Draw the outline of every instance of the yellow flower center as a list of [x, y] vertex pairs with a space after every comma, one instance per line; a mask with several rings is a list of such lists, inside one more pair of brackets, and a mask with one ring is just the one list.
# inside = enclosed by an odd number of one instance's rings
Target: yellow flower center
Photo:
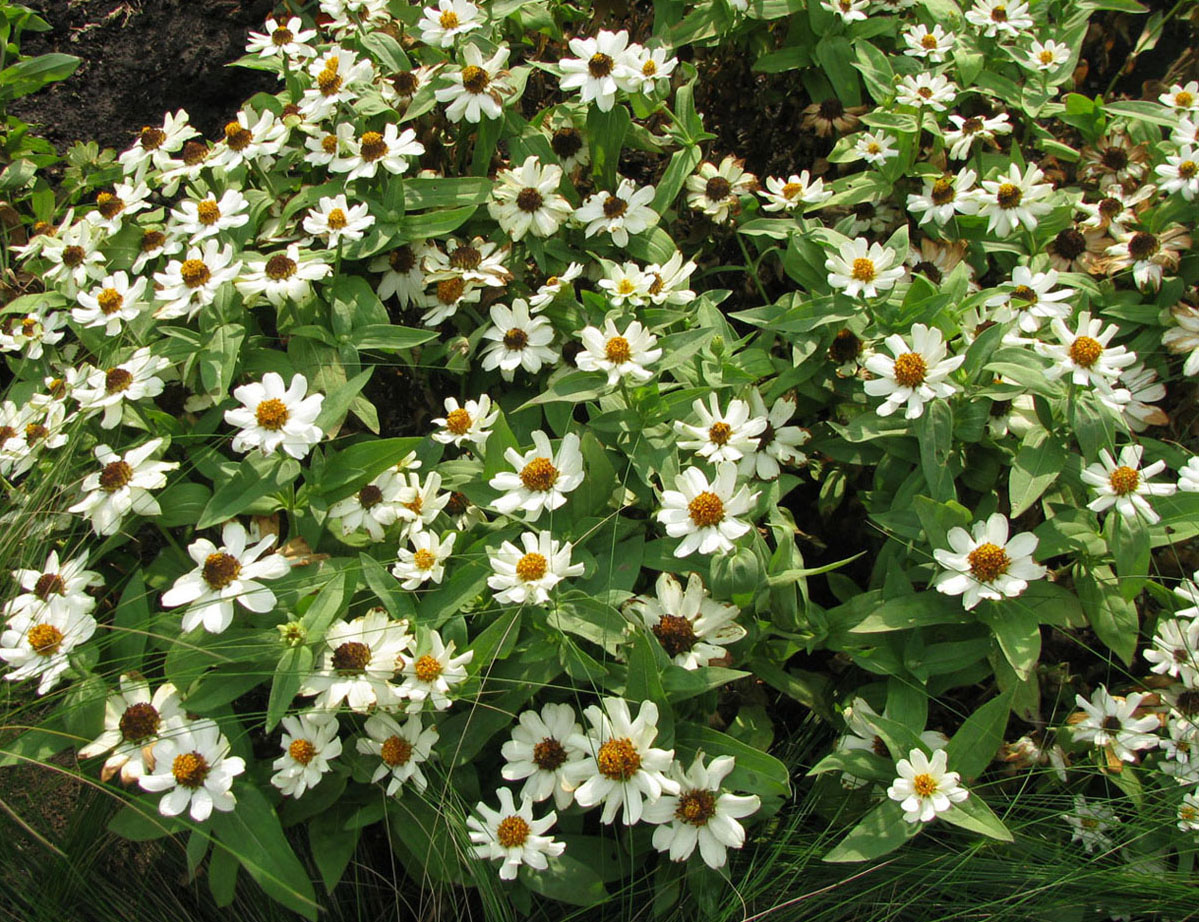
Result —
[[1130, 494], [1135, 492], [1140, 482], [1140, 475], [1138, 471], [1128, 466], [1119, 466], [1109, 474], [1109, 484], [1114, 493], [1121, 496]]
[[123, 297], [116, 289], [110, 288], [104, 288], [97, 297], [98, 304], [101, 311], [105, 316], [110, 316], [118, 312], [123, 305]]
[[505, 848], [518, 848], [524, 845], [530, 835], [530, 826], [521, 816], [513, 815], [506, 817], [499, 822], [496, 833], [497, 839], [500, 845]]
[[1053, 63], [1055, 59], [1054, 52], [1048, 49], [1044, 49], [1039, 53], [1038, 57], [1041, 64], [1045, 65], [1049, 65]]
[[702, 790], [691, 790], [680, 795], [674, 816], [682, 822], [698, 827], [704, 826], [716, 813], [716, 798], [713, 792]]
[[43, 623], [32, 626], [28, 631], [27, 638], [32, 650], [40, 656], [47, 657], [57, 652], [64, 638], [62, 632], [55, 626]]
[[936, 36], [931, 33], [926, 33], [921, 38], [920, 43], [923, 48], [927, 50], [935, 50], [938, 46], [938, 42]]
[[400, 767], [405, 765], [411, 757], [413, 748], [410, 742], [398, 736], [393, 735], [383, 742], [380, 755], [383, 761], [391, 767]]
[[437, 559], [436, 555], [426, 549], [418, 549], [414, 554], [413, 561], [414, 565], [419, 569], [423, 571], [428, 571], [434, 568], [437, 563]]
[[894, 376], [897, 383], [903, 387], [915, 388], [924, 382], [927, 374], [927, 363], [923, 356], [915, 352], [908, 352], [896, 357], [894, 368]]
[[207, 556], [202, 568], [202, 576], [206, 583], [214, 590], [220, 590], [230, 585], [238, 576], [242, 566], [235, 556], [222, 552], [217, 552]]
[[329, 211], [326, 222], [329, 229], [335, 231], [344, 229], [348, 224], [348, 219], [344, 210], [340, 208], [334, 208]]
[[971, 574], [981, 582], [987, 583], [992, 582], [1008, 571], [1011, 561], [1004, 548], [989, 542], [980, 545], [968, 554], [967, 558]]
[[295, 762], [307, 766], [316, 755], [316, 747], [311, 741], [304, 739], [295, 739], [290, 744], [288, 748], [288, 754]]
[[216, 201], [212, 200], [203, 200], [197, 204], [197, 217], [200, 223], [206, 226], [210, 226], [216, 223], [221, 217], [221, 211]]
[[327, 59], [325, 66], [317, 77], [317, 86], [322, 95], [327, 97], [335, 95], [341, 88], [342, 80], [338, 72], [338, 62], [336, 58]]
[[253, 133], [237, 121], [231, 121], [224, 127], [224, 133], [227, 146], [233, 151], [241, 151], [248, 147], [253, 139]]
[[657, 63], [651, 58], [645, 61], [642, 66], [642, 75], [648, 77], [652, 77], [656, 75], [658, 71]]
[[631, 348], [626, 338], [621, 336], [616, 336], [609, 339], [605, 345], [605, 355], [608, 361], [616, 365], [619, 365], [629, 361], [631, 357]]
[[432, 683], [440, 676], [444, 668], [441, 662], [436, 658], [431, 655], [427, 654], [418, 659], [414, 667], [415, 676], [420, 681], [426, 683]]
[[935, 793], [938, 785], [936, 779], [930, 774], [925, 773], [916, 775], [913, 781], [913, 787], [916, 794], [922, 797], [928, 797]]
[[133, 471], [130, 465], [121, 459], [107, 464], [102, 470], [99, 477], [99, 485], [104, 492], [112, 493], [125, 486], [129, 483], [133, 475]]
[[781, 191], [784, 198], [790, 201], [800, 196], [804, 190], [804, 186], [799, 183], [788, 182], [784, 184]]
[[200, 788], [210, 770], [209, 766], [204, 757], [198, 752], [177, 754], [172, 765], [172, 773], [178, 785], [187, 788]]
[[1199, 171], [1199, 167], [1194, 160], [1187, 160], [1180, 163], [1177, 168], [1178, 174], [1181, 179], [1188, 180], [1194, 178]]
[[458, 16], [453, 10], [448, 10], [441, 13], [439, 19], [439, 24], [443, 30], [448, 31], [458, 28], [460, 21]]
[[539, 580], [545, 576], [548, 568], [547, 561], [543, 555], [535, 552], [530, 552], [521, 557], [516, 566], [516, 573], [519, 579], [525, 582], [531, 582]]
[[468, 432], [472, 423], [472, 419], [469, 413], [464, 409], [459, 408], [451, 411], [447, 414], [446, 421], [446, 429], [452, 434], [456, 436], [462, 436]]
[[542, 457], [535, 457], [524, 466], [519, 475], [523, 485], [528, 490], [534, 492], [545, 492], [550, 490], [558, 480], [559, 472], [550, 459]]
[[180, 276], [186, 287], [193, 289], [198, 288], [208, 283], [211, 278], [211, 271], [201, 259], [188, 259], [180, 266]]
[[602, 744], [597, 755], [597, 765], [601, 774], [610, 779], [618, 781], [628, 781], [641, 767], [641, 758], [631, 739], [626, 737], [609, 740]]
[[259, 403], [255, 412], [256, 422], [260, 427], [269, 431], [278, 431], [287, 423], [290, 414], [285, 403], [280, 398], [270, 398]]
[[865, 283], [870, 283], [876, 278], [877, 274], [873, 260], [864, 257], [854, 258], [851, 275], [853, 279]]
[[1189, 108], [1195, 103], [1195, 97], [1190, 91], [1182, 90], [1175, 94], [1175, 106], [1182, 108]]
[[699, 528], [714, 526], [721, 522], [725, 516], [723, 501], [715, 493], [708, 491], [703, 491], [688, 503], [689, 515], [694, 525]]
[[1068, 352], [1070, 359], [1077, 365], [1084, 368], [1091, 368], [1104, 352], [1104, 346], [1092, 337], [1086, 336], [1079, 336], [1072, 344]]

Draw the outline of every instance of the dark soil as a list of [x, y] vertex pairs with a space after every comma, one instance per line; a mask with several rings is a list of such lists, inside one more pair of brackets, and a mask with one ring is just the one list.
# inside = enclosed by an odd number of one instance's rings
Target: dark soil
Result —
[[13, 113], [37, 126], [37, 133], [51, 141], [61, 153], [77, 140], [94, 140], [104, 147], [126, 148], [142, 125], [161, 124], [163, 112], [184, 108], [199, 129], [212, 138], [245, 100], [258, 91], [275, 89], [274, 75], [224, 65], [243, 56], [247, 30], [260, 27], [273, 6], [272, 0], [27, 0], [52, 26], [51, 32], [23, 34], [22, 53], [32, 55], [58, 51], [84, 59], [74, 76], [12, 106]]

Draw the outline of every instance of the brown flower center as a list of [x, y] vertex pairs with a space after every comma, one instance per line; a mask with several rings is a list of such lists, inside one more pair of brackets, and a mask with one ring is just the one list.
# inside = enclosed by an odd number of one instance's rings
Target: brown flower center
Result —
[[473, 270], [478, 268], [482, 260], [482, 253], [476, 247], [464, 245], [457, 247], [449, 257], [450, 266], [457, 269]]
[[704, 826], [716, 813], [716, 798], [713, 792], [705, 790], [690, 790], [680, 795], [674, 816], [682, 822], [698, 827]]
[[525, 187], [518, 194], [516, 200], [516, 204], [519, 209], [527, 213], [533, 213], [540, 209], [544, 203], [544, 199], [537, 189], [530, 187]]
[[41, 623], [33, 626], [28, 631], [27, 638], [33, 652], [43, 657], [47, 657], [57, 653], [64, 638], [63, 633], [56, 627], [50, 624]]
[[149, 253], [162, 247], [166, 240], [165, 234], [157, 230], [146, 230], [143, 234], [140, 248], [143, 253]]
[[129, 483], [133, 475], [132, 467], [122, 459], [107, 464], [102, 470], [99, 476], [99, 485], [106, 493], [112, 493], [125, 486]]
[[847, 328], [843, 328], [836, 333], [829, 350], [829, 356], [835, 362], [842, 364], [853, 360], [861, 353], [862, 343], [859, 337]]
[[211, 278], [211, 272], [202, 259], [188, 259], [180, 266], [180, 276], [186, 287], [196, 289], [208, 283]]
[[282, 27], [278, 27], [271, 35], [272, 43], [277, 47], [282, 47], [287, 45], [293, 40], [294, 36], [292, 32], [286, 28]]
[[462, 72], [462, 84], [465, 90], [473, 94], [482, 94], [490, 82], [490, 77], [483, 68], [473, 65], [467, 65]]
[[206, 583], [214, 590], [220, 590], [230, 585], [239, 576], [241, 569], [241, 565], [237, 558], [225, 552], [216, 552], [207, 556], [202, 568], [202, 576]]
[[134, 742], [148, 738], [157, 732], [160, 721], [160, 715], [151, 703], [144, 702], [129, 705], [119, 720], [119, 729], [122, 737], [125, 741]]
[[522, 556], [516, 566], [516, 574], [519, 579], [525, 582], [533, 582], [541, 579], [547, 574], [548, 566], [546, 558], [540, 554], [533, 551]]
[[534, 492], [545, 492], [550, 490], [556, 482], [559, 476], [559, 472], [550, 459], [543, 457], [535, 457], [524, 466], [519, 475], [523, 485], [528, 490]]
[[894, 366], [894, 376], [897, 383], [903, 387], [915, 388], [925, 381], [927, 373], [927, 362], [921, 354], [914, 352], [908, 352], [897, 357]]
[[284, 280], [294, 275], [298, 268], [297, 263], [289, 257], [283, 254], [275, 254], [268, 259], [265, 265], [264, 270], [268, 278], [277, 281]]
[[115, 217], [123, 211], [125, 204], [122, 199], [111, 193], [103, 192], [97, 196], [96, 202], [98, 211], [104, 218], [110, 220]]
[[660, 617], [658, 623], [651, 628], [652, 632], [670, 657], [674, 657], [689, 652], [698, 641], [691, 621], [685, 617], [665, 614]]
[[371, 131], [363, 134], [360, 140], [359, 152], [362, 159], [367, 162], [373, 162], [385, 156], [388, 152], [389, 148], [380, 133]]
[[725, 518], [724, 504], [718, 495], [709, 491], [703, 491], [688, 503], [689, 515], [694, 525], [698, 528], [714, 526], [721, 522]]
[[556, 130], [551, 139], [551, 147], [556, 155], [562, 159], [569, 159], [577, 154], [583, 146], [583, 140], [579, 131], [572, 127], [565, 127]]
[[367, 644], [354, 641], [348, 641], [339, 645], [333, 652], [331, 659], [331, 665], [334, 671], [343, 676], [363, 674], [370, 663], [372, 656], [370, 648]]
[[317, 86], [322, 95], [327, 97], [335, 95], [342, 87], [342, 79], [338, 72], [338, 65], [337, 58], [328, 59], [325, 66], [317, 76]]
[[26, 443], [31, 446], [44, 439], [49, 435], [49, 430], [44, 425], [36, 423], [31, 423], [26, 426], [25, 433]]
[[1140, 475], [1137, 470], [1127, 466], [1118, 466], [1109, 475], [1109, 483], [1113, 492], [1121, 496], [1135, 493], [1140, 482]]
[[[185, 143], [182, 152], [182, 158], [186, 166], [195, 166], [206, 160], [209, 152], [207, 144], [199, 141], [189, 141]], [[245, 143], [248, 144], [252, 137], [251, 133], [246, 131]], [[234, 147], [231, 143], [229, 147]]]
[[708, 180], [705, 186], [705, 196], [709, 201], [716, 202], [720, 202], [729, 197], [732, 187], [728, 180], [721, 176], [714, 176]]
[[617, 196], [609, 195], [605, 200], [602, 207], [603, 212], [606, 217], [610, 219], [614, 219], [622, 216], [628, 211], [628, 205], [625, 200]]
[[414, 672], [417, 679], [422, 682], [427, 683], [432, 683], [440, 676], [444, 668], [441, 662], [436, 658], [429, 654], [425, 654], [417, 660], [414, 666]]
[[631, 348], [626, 338], [621, 336], [616, 336], [609, 339], [605, 345], [605, 357], [616, 366], [627, 362], [631, 359]]
[[178, 785], [182, 787], [195, 789], [200, 787], [210, 771], [210, 767], [204, 757], [198, 752], [177, 754], [172, 765], [172, 773]]
[[465, 409], [457, 408], [448, 413], [446, 419], [446, 429], [452, 434], [456, 436], [462, 436], [468, 432], [472, 424], [472, 419], [469, 413]]
[[1078, 367], [1091, 368], [1103, 353], [1104, 347], [1100, 342], [1089, 336], [1078, 336], [1072, 344], [1068, 352], [1070, 358]]
[[588, 60], [588, 70], [593, 78], [600, 79], [611, 74], [614, 66], [614, 61], [609, 55], [602, 53], [596, 53]]
[[126, 391], [132, 384], [134, 380], [133, 374], [123, 368], [118, 367], [107, 370], [105, 378], [105, 383], [106, 393], [110, 395]]
[[317, 751], [315, 745], [310, 741], [306, 739], [295, 739], [289, 744], [288, 751], [289, 756], [296, 762], [304, 766], [308, 765], [315, 756]]
[[1119, 718], [1113, 715], [1110, 715], [1105, 717], [1101, 724], [1102, 729], [1111, 733], [1116, 733], [1123, 729], [1123, 725]]
[[34, 585], [33, 593], [42, 600], [46, 601], [51, 593], [59, 595], [65, 595], [65, 582], [58, 573], [42, 573]]
[[1004, 548], [989, 542], [980, 545], [968, 554], [967, 558], [971, 574], [981, 582], [990, 583], [1008, 571], [1011, 561]]
[[150, 151], [159, 149], [166, 140], [166, 134], [162, 129], [150, 126], [144, 126], [139, 133], [139, 142], [143, 149]]
[[597, 755], [597, 765], [601, 774], [610, 779], [623, 782], [629, 780], [641, 768], [641, 757], [630, 738], [624, 737], [609, 740], [601, 745]]
[[321, 145], [322, 150], [325, 154], [332, 155], [336, 155], [339, 147], [339, 137], [335, 134], [327, 134], [322, 138]]
[[412, 755], [413, 747], [409, 741], [398, 736], [393, 735], [383, 742], [380, 755], [383, 761], [391, 767], [401, 767], [407, 764]]
[[954, 201], [955, 197], [955, 191], [952, 177], [940, 177], [933, 185], [930, 192], [930, 198], [935, 205], [943, 205]]
[[498, 843], [505, 848], [518, 848], [523, 846], [527, 840], [531, 830], [526, 820], [516, 814], [503, 818], [497, 825], [496, 835]]
[[1178, 174], [1181, 179], [1188, 180], [1193, 179], [1199, 172], [1199, 165], [1193, 160], [1187, 160], [1180, 163], [1177, 168]]
[[709, 441], [718, 446], [723, 446], [727, 444], [732, 434], [732, 427], [723, 421], [719, 421], [712, 424], [708, 432]]
[[996, 201], [1001, 208], [1008, 209], [1016, 208], [1022, 202], [1023, 192], [1019, 187], [1011, 183], [1004, 183], [999, 186], [996, 195]]
[[82, 247], [76, 245], [72, 245], [64, 248], [61, 255], [61, 260], [63, 264], [69, 268], [73, 268], [81, 264], [85, 258], [86, 254]]
[[1036, 291], [1028, 285], [1017, 285], [1013, 290], [1011, 296], [1012, 300], [1024, 302], [1026, 306], [1032, 306], [1038, 303], [1039, 297]]
[[278, 398], [270, 398], [259, 403], [255, 411], [255, 416], [258, 426], [269, 431], [277, 431], [283, 428], [289, 418], [289, 411], [284, 401]]
[[460, 276], [439, 281], [436, 286], [436, 296], [439, 302], [446, 305], [453, 305], [464, 295], [466, 283]]
[[551, 737], [546, 737], [533, 746], [533, 761], [542, 771], [554, 771], [566, 762], [567, 756], [564, 746], [556, 739]]
[[225, 140], [228, 147], [235, 151], [241, 151], [247, 148], [253, 140], [253, 133], [237, 121], [228, 122], [224, 129]]
[[923, 773], [915, 776], [913, 780], [913, 787], [916, 794], [922, 797], [928, 797], [935, 793], [938, 785], [936, 780], [931, 774]]
[[357, 497], [360, 504], [363, 509], [369, 509], [377, 505], [382, 501], [383, 497], [381, 489], [377, 486], [373, 484], [368, 484], [360, 490]]
[[206, 226], [213, 226], [221, 217], [221, 211], [216, 201], [207, 199], [197, 203], [197, 217], [199, 222]]
[[1104, 166], [1115, 172], [1125, 169], [1128, 165], [1129, 159], [1127, 152], [1123, 148], [1112, 146], [1108, 146], [1102, 151], [1101, 160]]
[[1066, 228], [1057, 234], [1051, 244], [1056, 253], [1064, 259], [1072, 261], [1082, 255], [1086, 250], [1087, 245], [1085, 236], [1075, 228]]
[[832, 121], [842, 116], [845, 111], [844, 106], [840, 99], [835, 97], [824, 99], [819, 105], [819, 114], [821, 118], [827, 121]]
[[920, 43], [923, 48], [927, 50], [935, 50], [938, 46], [938, 42], [934, 33], [926, 33], [921, 38]]
[[419, 87], [419, 81], [415, 74], [410, 71], [404, 71], [396, 74], [391, 78], [391, 84], [398, 95], [403, 98], [408, 98], [414, 95]]
[[1150, 233], [1141, 231], [1134, 234], [1128, 244], [1128, 251], [1134, 260], [1147, 260], [1157, 254], [1160, 248], [1160, 244], [1157, 237]]

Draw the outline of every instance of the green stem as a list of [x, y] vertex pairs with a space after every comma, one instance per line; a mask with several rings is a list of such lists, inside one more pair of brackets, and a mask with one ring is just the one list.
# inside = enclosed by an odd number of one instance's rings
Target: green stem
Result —
[[742, 237], [738, 234], [734, 234], [741, 249], [745, 262], [745, 267], [752, 277], [756, 287], [763, 300], [763, 304], [769, 304], [770, 300], [758, 276], [757, 265], [752, 259]]

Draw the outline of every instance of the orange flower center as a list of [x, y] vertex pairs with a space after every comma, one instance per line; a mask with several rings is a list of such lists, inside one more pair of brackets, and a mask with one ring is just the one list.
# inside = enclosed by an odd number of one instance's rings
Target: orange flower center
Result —
[[43, 623], [32, 626], [28, 631], [27, 638], [32, 650], [40, 656], [49, 656], [57, 652], [64, 638], [63, 633], [55, 626]]
[[698, 827], [706, 825], [711, 818], [716, 815], [716, 798], [713, 792], [705, 790], [691, 790], [680, 795], [674, 816], [682, 822]]
[[532, 582], [542, 579], [546, 574], [548, 567], [546, 557], [533, 551], [524, 555], [518, 562], [516, 566], [516, 573], [519, 579], [525, 582]]
[[688, 506], [689, 515], [694, 525], [699, 528], [714, 526], [721, 522], [725, 516], [723, 501], [714, 492], [704, 491], [691, 500]]
[[451, 411], [447, 414], [446, 421], [446, 429], [452, 434], [458, 436], [466, 434], [469, 430], [472, 423], [472, 419], [469, 413], [464, 409], [459, 408]]
[[914, 352], [909, 352], [900, 355], [895, 359], [894, 372], [895, 380], [900, 386], [914, 388], [925, 382], [927, 371], [927, 362], [921, 354]]
[[101, 311], [105, 316], [110, 316], [118, 312], [123, 305], [123, 297], [116, 289], [110, 288], [104, 288], [97, 297], [98, 304]]
[[1079, 336], [1072, 344], [1068, 353], [1071, 360], [1077, 365], [1084, 368], [1092, 367], [1104, 351], [1102, 344], [1090, 336]]
[[913, 787], [916, 794], [922, 797], [928, 797], [935, 793], [938, 785], [936, 779], [930, 774], [925, 773], [916, 775], [913, 781]]
[[727, 444], [732, 434], [732, 427], [723, 421], [718, 421], [709, 428], [708, 435], [710, 441], [717, 446], [723, 446]]
[[426, 549], [419, 549], [414, 554], [413, 561], [415, 566], [422, 571], [428, 571], [434, 568], [437, 562], [437, 558], [433, 553]]
[[864, 257], [854, 258], [851, 275], [853, 279], [865, 283], [870, 283], [876, 278], [877, 274], [875, 265], [872, 259]]
[[259, 403], [255, 412], [256, 422], [260, 427], [269, 431], [278, 431], [286, 424], [289, 418], [289, 412], [285, 403], [280, 398], [270, 398]]
[[618, 781], [628, 781], [641, 767], [641, 758], [636, 748], [630, 739], [628, 737], [612, 739], [602, 744], [597, 755], [597, 765], [601, 774], [610, 779]]
[[405, 765], [411, 757], [413, 748], [410, 742], [398, 736], [393, 735], [383, 742], [381, 749], [381, 758], [388, 765], [394, 767], [400, 767]]
[[189, 788], [200, 788], [210, 770], [210, 767], [204, 757], [198, 752], [177, 754], [172, 765], [172, 773], [179, 786]]
[[1138, 471], [1128, 466], [1119, 466], [1109, 474], [1110, 488], [1118, 495], [1127, 495], [1135, 492], [1140, 482], [1140, 475]]
[[980, 545], [968, 554], [967, 560], [970, 566], [970, 573], [981, 582], [989, 583], [1006, 573], [1010, 566], [1011, 561], [1004, 548], [998, 546], [992, 543], [988, 542]]
[[535, 457], [524, 466], [519, 476], [525, 488], [534, 492], [545, 492], [550, 490], [558, 480], [559, 472], [550, 459], [542, 457]]
[[197, 204], [197, 217], [200, 223], [207, 226], [215, 224], [221, 218], [221, 211], [216, 201], [210, 200], [203, 200]]
[[288, 753], [293, 760], [298, 763], [307, 766], [316, 755], [316, 747], [311, 741], [304, 739], [295, 739], [290, 744], [288, 748]]
[[496, 834], [499, 844], [505, 848], [522, 847], [530, 835], [530, 826], [521, 816], [513, 815], [506, 817], [499, 822]]
[[435, 681], [441, 674], [444, 668], [440, 661], [431, 655], [427, 654], [418, 659], [414, 667], [414, 671], [417, 679], [422, 682], [431, 683]]
[[626, 338], [621, 336], [616, 336], [609, 339], [605, 345], [605, 355], [608, 361], [616, 365], [620, 365], [629, 361], [631, 357], [631, 348]]
[[340, 208], [333, 208], [327, 215], [326, 222], [329, 229], [335, 231], [344, 229], [348, 224], [348, 219], [344, 210]]
[[194, 289], [203, 286], [211, 280], [211, 272], [202, 259], [189, 259], [182, 263], [180, 270], [181, 279], [188, 288]]

